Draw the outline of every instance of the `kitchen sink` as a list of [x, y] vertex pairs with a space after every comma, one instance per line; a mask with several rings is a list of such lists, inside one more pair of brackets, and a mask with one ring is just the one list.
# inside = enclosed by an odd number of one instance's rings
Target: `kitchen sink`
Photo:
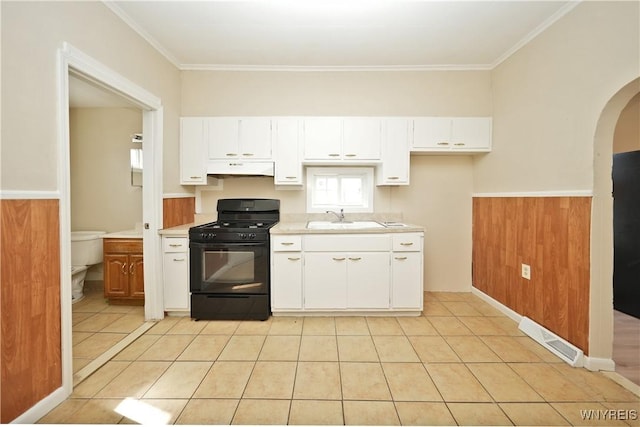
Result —
[[343, 222], [335, 221], [309, 221], [307, 224], [307, 229], [328, 230], [343, 230], [360, 229], [381, 228], [385, 228], [385, 226], [375, 221], [341, 221]]

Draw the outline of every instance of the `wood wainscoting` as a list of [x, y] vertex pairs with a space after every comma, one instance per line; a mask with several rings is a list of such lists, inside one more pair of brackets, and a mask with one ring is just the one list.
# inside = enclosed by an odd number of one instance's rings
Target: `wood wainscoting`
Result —
[[0, 347], [1, 368], [0, 423], [9, 423], [62, 385], [61, 334], [59, 200], [12, 200], [2, 199], [0, 203], [0, 241], [1, 285], [0, 318], [1, 324]]
[[[575, 345], [588, 354], [590, 262], [591, 197], [473, 197], [473, 286], [521, 315], [528, 317]], [[523, 263], [531, 266], [531, 281], [521, 277], [521, 267]]]
[[179, 198], [167, 198], [163, 199], [163, 229], [194, 222], [195, 212], [195, 197], [183, 197]]

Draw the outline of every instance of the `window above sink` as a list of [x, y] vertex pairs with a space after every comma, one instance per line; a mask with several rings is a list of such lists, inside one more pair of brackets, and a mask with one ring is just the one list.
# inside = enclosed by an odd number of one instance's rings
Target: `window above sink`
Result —
[[307, 213], [323, 213], [329, 210], [337, 211], [343, 209], [347, 212], [373, 212], [374, 171], [372, 167], [307, 167]]

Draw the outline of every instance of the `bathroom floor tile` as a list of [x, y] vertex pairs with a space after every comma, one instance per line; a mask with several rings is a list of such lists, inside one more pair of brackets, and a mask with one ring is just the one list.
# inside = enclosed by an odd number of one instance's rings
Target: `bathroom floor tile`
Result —
[[328, 400], [292, 400], [291, 405], [288, 424], [291, 425], [344, 425], [344, 420], [341, 400], [334, 401]]
[[73, 326], [73, 331], [86, 332], [98, 332], [112, 324], [124, 315], [122, 314], [107, 314], [97, 313], [78, 323]]

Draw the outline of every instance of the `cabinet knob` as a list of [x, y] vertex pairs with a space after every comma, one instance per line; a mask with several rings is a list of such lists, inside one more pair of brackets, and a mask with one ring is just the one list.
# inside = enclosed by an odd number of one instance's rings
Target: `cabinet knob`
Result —
[[392, 177], [387, 177], [387, 179], [392, 180], [397, 180], [400, 178], [397, 176], [390, 176]]
[[190, 176], [190, 179], [200, 179], [203, 177], [199, 176]]
[[340, 155], [341, 154], [331, 153], [328, 155], [331, 157], [339, 157]]
[[238, 155], [235, 153], [226, 153], [226, 156], [233, 157]]
[[288, 260], [292, 261], [296, 261], [300, 260], [300, 257], [288, 257]]
[[178, 262], [186, 261], [185, 260], [185, 258], [173, 258], [173, 261]]
[[127, 266], [127, 263], [124, 263], [121, 268], [121, 273], [126, 275], [127, 274], [126, 270]]
[[406, 255], [405, 257], [395, 257], [396, 260], [405, 260], [407, 259]]
[[292, 242], [281, 242], [281, 245], [288, 246], [295, 244]]
[[182, 245], [183, 244], [178, 244], [172, 243], [174, 244], [169, 244], [170, 247], [181, 247]]
[[345, 154], [346, 157], [355, 157], [358, 155], [350, 153], [349, 154]]
[[134, 275], [134, 264], [132, 264], [134, 263], [130, 264], [129, 269], [129, 273], [130, 275]]
[[400, 245], [405, 246], [412, 246], [413, 244], [413, 242], [401, 242]]
[[294, 176], [286, 176], [285, 179], [295, 179], [298, 177]]
[[347, 258], [343, 257], [339, 258], [335, 257], [333, 257], [333, 260], [338, 261], [343, 261]]
[[247, 156], [247, 157], [255, 155], [252, 153], [243, 153], [242, 156]]
[[361, 260], [361, 257], [349, 257], [349, 260], [353, 261], [357, 261]]

